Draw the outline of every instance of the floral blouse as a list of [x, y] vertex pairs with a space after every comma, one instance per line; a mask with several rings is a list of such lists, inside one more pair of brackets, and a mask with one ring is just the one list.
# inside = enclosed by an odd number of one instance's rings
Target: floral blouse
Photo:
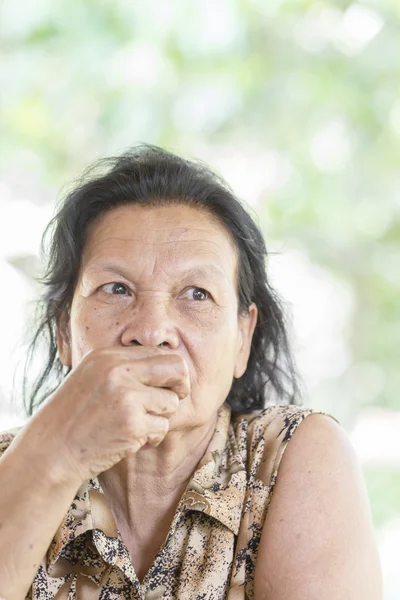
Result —
[[[254, 598], [254, 577], [258, 549], [264, 522], [277, 477], [280, 463], [286, 447], [301, 421], [309, 415], [323, 412], [292, 405], [277, 405], [249, 414], [232, 414], [228, 405], [224, 404], [219, 410], [215, 434], [180, 500], [167, 536], [144, 579], [140, 582], [133, 567], [129, 552], [121, 537], [97, 477], [82, 484], [60, 525], [40, 566], [25, 600], [122, 600], [160, 600], [164, 599], [197, 600], [249, 600]], [[0, 433], [0, 454], [6, 449], [19, 429]]]

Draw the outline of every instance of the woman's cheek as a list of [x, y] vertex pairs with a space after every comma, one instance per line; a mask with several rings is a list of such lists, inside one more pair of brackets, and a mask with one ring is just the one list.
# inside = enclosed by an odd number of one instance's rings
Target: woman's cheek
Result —
[[99, 305], [91, 306], [87, 303], [80, 301], [71, 312], [72, 355], [73, 362], [73, 366], [79, 363], [82, 358], [91, 350], [109, 345], [114, 345], [112, 341], [115, 335], [112, 330], [112, 324], [116, 322], [115, 315]]
[[227, 315], [221, 314], [217, 315], [213, 315], [211, 319], [204, 320], [200, 327], [187, 327], [186, 332], [182, 330], [184, 342], [196, 366], [197, 375], [200, 382], [209, 381], [214, 381], [221, 373], [228, 373], [227, 378], [232, 368], [232, 357], [230, 351], [231, 348], [233, 353], [237, 330], [237, 325], [235, 328], [235, 321], [227, 319]]

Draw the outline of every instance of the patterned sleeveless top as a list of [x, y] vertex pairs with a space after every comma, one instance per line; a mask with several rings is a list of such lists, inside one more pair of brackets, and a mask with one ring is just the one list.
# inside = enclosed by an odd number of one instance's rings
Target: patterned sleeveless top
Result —
[[[140, 583], [133, 567], [129, 552], [120, 535], [98, 479], [90, 479], [81, 485], [67, 513], [62, 521], [38, 570], [26, 599], [33, 600], [129, 600], [161, 600], [165, 599], [194, 600], [250, 600], [254, 598], [254, 577], [258, 549], [264, 522], [277, 478], [280, 463], [286, 447], [301, 421], [312, 413], [327, 414], [323, 412], [296, 406], [277, 405], [250, 414], [232, 415], [229, 406], [225, 404], [219, 410], [215, 433], [180, 500], [167, 536], [144, 579]], [[19, 429], [0, 434], [0, 454], [6, 449]]]

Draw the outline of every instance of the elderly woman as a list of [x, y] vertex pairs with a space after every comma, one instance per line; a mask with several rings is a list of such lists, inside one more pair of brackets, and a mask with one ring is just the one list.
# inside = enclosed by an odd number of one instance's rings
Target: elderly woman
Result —
[[43, 302], [44, 312], [33, 343], [33, 352], [44, 335], [48, 342], [48, 360], [30, 396], [28, 424], [0, 436], [0, 595], [8, 600], [41, 599], [95, 600], [132, 599], [381, 600], [380, 571], [367, 497], [357, 458], [342, 427], [331, 416], [298, 406], [299, 391], [280, 304], [265, 276], [265, 245], [259, 230], [225, 183], [203, 165], [190, 162], [157, 148], [144, 145], [116, 159], [101, 161], [100, 170], [92, 169], [66, 199], [47, 232], [52, 233]]

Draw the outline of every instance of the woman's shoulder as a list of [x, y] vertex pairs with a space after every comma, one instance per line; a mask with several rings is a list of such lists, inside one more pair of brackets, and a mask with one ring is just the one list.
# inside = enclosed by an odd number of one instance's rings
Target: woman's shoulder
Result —
[[301, 420], [289, 442], [282, 446], [286, 451], [278, 453], [279, 471], [275, 470], [269, 495], [269, 503], [258, 554], [255, 581], [255, 596], [263, 596], [267, 590], [273, 597], [299, 599], [309, 596], [311, 579], [316, 596], [333, 598], [346, 597], [350, 589], [356, 598], [380, 598], [379, 561], [374, 543], [374, 536], [367, 494], [361, 468], [356, 452], [346, 431], [336, 420], [322, 411], [314, 411], [306, 414], [314, 416]]
[[237, 439], [246, 440], [247, 470], [256, 474], [256, 479], [269, 486], [272, 493], [282, 459], [288, 445], [301, 423], [311, 415], [320, 415], [317, 419], [311, 419], [313, 427], [320, 428], [320, 420], [338, 423], [337, 419], [329, 413], [319, 410], [297, 405], [271, 405], [261, 410], [246, 414], [240, 413], [233, 414], [232, 423]]
[[263, 409], [249, 413], [234, 413], [232, 416], [232, 422], [235, 427], [241, 424], [245, 423], [249, 436], [257, 438], [264, 437], [279, 437], [285, 440], [289, 439], [302, 421], [307, 417], [314, 414], [324, 415], [338, 423], [337, 419], [329, 413], [324, 411], [298, 405], [281, 405], [270, 405]]

